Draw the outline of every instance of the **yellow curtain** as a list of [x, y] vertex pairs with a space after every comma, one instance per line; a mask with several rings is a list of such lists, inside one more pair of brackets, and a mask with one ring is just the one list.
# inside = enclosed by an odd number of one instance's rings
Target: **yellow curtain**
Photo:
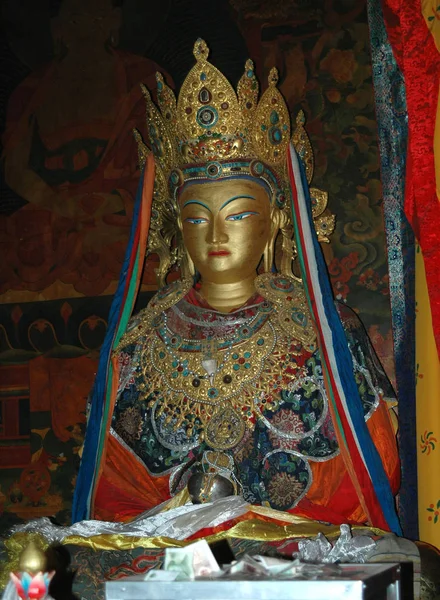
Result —
[[416, 412], [417, 424], [417, 446], [419, 525], [419, 536], [421, 540], [440, 548], [440, 364], [432, 328], [431, 313], [423, 259], [420, 248], [417, 248], [416, 257], [416, 394], [417, 408]]

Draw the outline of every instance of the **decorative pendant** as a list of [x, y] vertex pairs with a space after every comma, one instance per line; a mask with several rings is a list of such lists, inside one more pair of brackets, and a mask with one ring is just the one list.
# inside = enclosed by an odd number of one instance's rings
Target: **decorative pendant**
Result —
[[217, 372], [217, 359], [208, 358], [201, 361], [201, 364], [204, 369], [208, 375], [211, 387], [215, 386], [214, 385], [214, 382], [215, 376]]
[[225, 450], [233, 448], [242, 440], [245, 432], [245, 424], [243, 419], [239, 413], [232, 408], [227, 406], [220, 406], [214, 413], [205, 429], [205, 440], [208, 446], [216, 450]]

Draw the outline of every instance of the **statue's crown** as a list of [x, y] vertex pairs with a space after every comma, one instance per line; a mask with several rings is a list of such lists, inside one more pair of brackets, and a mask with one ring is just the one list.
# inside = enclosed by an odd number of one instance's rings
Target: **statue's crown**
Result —
[[[290, 111], [277, 87], [278, 73], [275, 68], [271, 69], [268, 80], [268, 87], [259, 100], [259, 87], [252, 60], [246, 61], [244, 73], [239, 81], [236, 92], [223, 74], [208, 61], [209, 50], [205, 41], [198, 38], [193, 51], [196, 61], [183, 83], [177, 100], [160, 73], [156, 74], [158, 109], [153, 102], [147, 88], [142, 87], [147, 106], [147, 121], [149, 141], [158, 167], [158, 177], [166, 187], [177, 188], [188, 179], [209, 179], [244, 174], [265, 179], [271, 188], [279, 206], [284, 204], [287, 177], [286, 164], [286, 151], [291, 140]], [[296, 138], [295, 143], [306, 165], [307, 174], [311, 176], [313, 158], [309, 140], [303, 128], [304, 117], [301, 111], [297, 119]], [[147, 149], [140, 146], [141, 160]]]
[[[153, 152], [156, 168], [152, 209], [147, 253], [158, 254], [160, 265], [157, 271], [159, 285], [163, 285], [171, 267], [185, 258], [185, 251], [178, 225], [178, 212], [177, 192], [184, 182], [214, 180], [228, 177], [248, 176], [264, 180], [271, 192], [271, 201], [290, 218], [289, 188], [287, 168], [287, 149], [291, 140], [304, 164], [308, 182], [312, 180], [314, 163], [310, 141], [304, 127], [305, 119], [302, 111], [297, 115], [295, 128], [292, 136], [288, 106], [277, 88], [278, 74], [275, 68], [270, 71], [267, 90], [259, 97], [259, 88], [252, 61], [248, 59], [236, 92], [223, 74], [208, 61], [208, 46], [199, 38], [194, 45], [195, 64], [188, 74], [182, 86], [177, 100], [159, 72], [156, 76], [158, 108], [154, 103], [147, 89], [142, 86], [146, 104], [147, 128], [150, 149], [136, 130], [135, 135], [138, 146], [140, 167], [144, 166], [147, 155]], [[326, 242], [334, 227], [334, 216], [324, 214], [327, 203], [327, 193], [311, 187], [312, 212], [319, 239]], [[290, 241], [285, 243], [286, 247], [295, 243]], [[187, 273], [183, 265], [180, 270]]]

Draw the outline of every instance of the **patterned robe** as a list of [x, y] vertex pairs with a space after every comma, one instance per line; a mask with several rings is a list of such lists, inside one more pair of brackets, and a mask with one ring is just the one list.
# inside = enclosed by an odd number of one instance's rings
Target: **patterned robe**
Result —
[[[133, 319], [119, 349], [120, 380], [107, 447], [106, 459], [95, 500], [95, 517], [110, 520], [125, 520], [159, 504], [183, 489], [192, 473], [207, 466], [230, 479], [239, 493], [250, 502], [332, 523], [364, 523], [366, 518], [340, 455], [322, 375], [320, 356], [300, 283], [290, 278], [266, 274], [256, 279], [256, 294], [240, 309], [228, 314], [220, 313], [209, 307], [197, 291], [177, 282], [160, 291], [145, 310]], [[395, 436], [386, 402], [393, 400], [393, 392], [357, 316], [346, 305], [337, 305], [353, 360], [353, 367], [359, 395], [349, 401], [361, 402], [370, 433], [381, 456], [393, 490], [398, 490], [399, 464]]]

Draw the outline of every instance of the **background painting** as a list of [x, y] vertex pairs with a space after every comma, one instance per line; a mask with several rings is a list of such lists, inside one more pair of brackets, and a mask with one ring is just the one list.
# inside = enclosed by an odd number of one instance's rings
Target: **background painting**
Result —
[[[126, 243], [139, 172], [132, 128], [144, 129], [144, 108], [138, 84], [142, 81], [154, 90], [154, 72], [158, 67], [178, 89], [193, 62], [192, 47], [196, 37], [205, 37], [212, 50], [211, 59], [236, 85], [248, 55], [254, 59], [263, 90], [270, 67], [278, 66], [281, 86], [294, 118], [302, 108], [315, 154], [314, 186], [329, 192], [329, 207], [337, 218], [336, 231], [324, 249], [336, 298], [354, 308], [361, 316], [390, 378], [394, 379], [386, 251], [366, 9], [363, 1], [276, 0], [271, 3], [257, 0], [210, 0], [209, 5], [199, 0], [165, 0], [161, 3], [117, 2], [110, 0], [3, 0], [5, 31], [0, 52], [2, 61], [0, 111], [3, 147], [0, 210], [0, 366], [0, 499], [4, 512], [22, 518], [55, 513], [60, 521], [68, 521], [79, 450], [84, 430], [85, 408]], [[144, 307], [154, 288], [154, 256], [145, 265], [143, 290], [137, 307]], [[21, 448], [14, 465], [2, 460], [2, 449]]]

